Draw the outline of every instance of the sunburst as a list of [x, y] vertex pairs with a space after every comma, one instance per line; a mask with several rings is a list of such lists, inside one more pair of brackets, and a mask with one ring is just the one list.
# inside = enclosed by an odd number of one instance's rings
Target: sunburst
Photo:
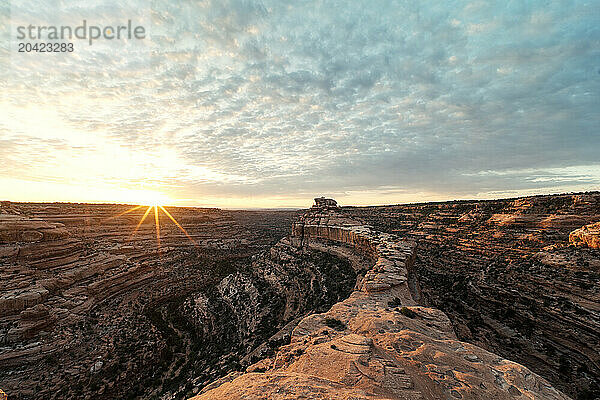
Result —
[[[197, 245], [196, 241], [192, 238], [186, 230], [171, 214], [164, 206], [156, 204], [152, 205], [149, 205], [133, 231], [126, 241], [131, 241], [143, 223], [151, 212], [153, 211], [155, 224], [156, 237], [157, 247], [160, 253], [161, 245], [161, 234], [159, 214], [159, 210], [163, 212], [185, 235], [195, 246]], [[137, 210], [143, 207], [142, 205], [138, 205], [118, 214], [110, 218], [116, 218]]]

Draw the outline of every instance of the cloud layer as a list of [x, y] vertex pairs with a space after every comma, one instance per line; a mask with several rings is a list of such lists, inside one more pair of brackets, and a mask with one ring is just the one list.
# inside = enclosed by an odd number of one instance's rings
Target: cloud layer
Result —
[[304, 205], [313, 194], [330, 194], [352, 203], [395, 202], [450, 198], [485, 197], [549, 191], [587, 190], [600, 187], [600, 112], [600, 1], [524, 2], [445, 1], [432, 4], [418, 1], [264, 1], [230, 0], [129, 3], [126, 9], [117, 1], [74, 2], [56, 7], [55, 0], [2, 8], [7, 25], [76, 23], [84, 19], [108, 24], [129, 18], [143, 22], [151, 36], [142, 43], [75, 43], [75, 53], [59, 55], [15, 54], [13, 31], [3, 43], [3, 116], [0, 126], [0, 179], [21, 180], [34, 192], [36, 184], [55, 182], [57, 188], [93, 186], [108, 188], [149, 189], [196, 204], [253, 205]]

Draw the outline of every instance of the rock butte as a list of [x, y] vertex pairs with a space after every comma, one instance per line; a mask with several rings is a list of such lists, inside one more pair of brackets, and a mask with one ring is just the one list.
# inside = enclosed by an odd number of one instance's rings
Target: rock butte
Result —
[[520, 364], [504, 359], [479, 347], [458, 340], [446, 315], [438, 309], [418, 306], [415, 299], [420, 296], [413, 269], [416, 243], [379, 231], [336, 212], [335, 205], [316, 198], [318, 204], [292, 225], [292, 235], [283, 241], [299, 248], [309, 248], [340, 253], [335, 247], [343, 244], [370, 261], [370, 267], [349, 298], [336, 304], [327, 313], [308, 315], [294, 328], [290, 344], [281, 347], [273, 357], [262, 360], [246, 368], [246, 373], [234, 372], [206, 387], [205, 392], [192, 399], [286, 399], [295, 398], [318, 399], [509, 399], [517, 398], [562, 399], [569, 398], [551, 386], [548, 382]]

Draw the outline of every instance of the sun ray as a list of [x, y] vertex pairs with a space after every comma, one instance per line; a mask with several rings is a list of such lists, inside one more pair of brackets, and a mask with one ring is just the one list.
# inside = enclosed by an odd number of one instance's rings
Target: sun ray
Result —
[[[157, 204], [148, 206], [140, 220], [134, 230], [128, 238], [127, 241], [131, 241], [136, 234], [139, 229], [148, 216], [151, 211], [153, 211], [154, 215], [156, 234], [156, 238], [158, 250], [160, 255], [161, 249], [161, 235], [160, 226], [159, 209], [163, 211], [167, 216], [186, 236], [195, 246], [199, 246], [198, 245], [195, 240], [190, 236], [186, 230], [171, 214], [164, 206]], [[117, 215], [111, 218], [118, 217], [143, 207], [141, 204]]]
[[188, 233], [176, 220], [163, 206], [159, 206], [160, 208], [171, 220], [187, 237], [193, 244], [197, 246], [197, 244], [195, 241]]
[[149, 206], [145, 212], [143, 216], [132, 233], [128, 239], [128, 241], [131, 240], [138, 230], [141, 225], [144, 221], [152, 208], [152, 206]]
[[154, 214], [156, 230], [157, 243], [159, 254], [160, 252], [160, 226], [158, 212], [158, 206], [156, 205], [153, 206], [154, 210]]
[[143, 205], [138, 205], [116, 215], [108, 217], [104, 220], [108, 220], [113, 219], [119, 217], [143, 207]]

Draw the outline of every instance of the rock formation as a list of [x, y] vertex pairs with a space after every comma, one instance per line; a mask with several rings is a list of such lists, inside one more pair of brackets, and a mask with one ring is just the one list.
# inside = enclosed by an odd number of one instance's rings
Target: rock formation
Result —
[[0, 206], [0, 354], [0, 386], [12, 400], [36, 398], [58, 399], [85, 398], [92, 394], [109, 398], [147, 397], [151, 392], [160, 392], [176, 370], [176, 354], [185, 352], [186, 331], [180, 331], [181, 337], [160, 323], [160, 310], [175, 299], [216, 283], [232, 271], [245, 266], [249, 257], [268, 249], [282, 236], [294, 217], [295, 212], [242, 212], [187, 208], [170, 209], [173, 216], [188, 230], [191, 240], [162, 213], [159, 217], [161, 228], [160, 252], [158, 247], [154, 219], [149, 217], [138, 226], [147, 207], [103, 204], [45, 204], [2, 202]]
[[371, 207], [338, 207], [333, 202], [317, 203], [302, 219], [297, 211], [229, 211], [213, 209], [169, 208], [170, 213], [186, 228], [191, 240], [162, 214], [160, 252], [153, 217], [138, 225], [146, 209], [121, 205], [0, 202], [0, 386], [11, 399], [149, 398], [234, 397], [243, 391], [259, 398], [283, 397], [328, 398], [507, 398], [565, 398], [560, 393], [577, 400], [600, 399], [600, 249], [569, 244], [570, 232], [600, 221], [600, 192], [485, 201], [464, 201]]
[[[414, 267], [422, 294], [422, 304], [428, 304], [444, 311], [449, 318], [459, 339], [473, 344], [526, 366], [552, 383], [554, 387], [573, 398], [592, 399], [600, 397], [600, 275], [600, 254], [598, 249], [569, 246], [569, 232], [584, 225], [600, 221], [600, 192], [591, 193], [537, 196], [489, 201], [462, 201], [414, 204], [380, 207], [342, 208], [345, 215], [367, 221], [378, 230], [395, 234], [418, 242]], [[499, 225], [497, 215], [510, 216]]]
[[[334, 255], [319, 251], [301, 251], [283, 239], [267, 252], [254, 256], [251, 265], [223, 278], [214, 289], [193, 294], [185, 299], [179, 310], [171, 310], [170, 320], [174, 320], [173, 313], [193, 327], [192, 332], [199, 362], [190, 366], [190, 378], [194, 386], [193, 390], [197, 390], [233, 370], [246, 367], [256, 361], [272, 355], [277, 347], [290, 341], [291, 329], [296, 326], [300, 317], [311, 313], [324, 311], [350, 294], [356, 282], [356, 274], [349, 262]], [[179, 374], [176, 379], [184, 378]]]
[[570, 233], [569, 238], [569, 242], [577, 246], [586, 246], [590, 248], [600, 249], [600, 221], [598, 223], [587, 225], [580, 228]]
[[446, 315], [438, 309], [416, 305], [420, 295], [418, 285], [411, 284], [416, 245], [414, 241], [402, 239], [392, 234], [380, 232], [333, 210], [315, 207], [294, 224], [290, 242], [299, 248], [333, 252], [343, 255], [345, 250], [369, 261], [368, 270], [351, 295], [324, 313], [310, 315], [302, 319], [293, 330], [290, 344], [281, 347], [276, 354], [248, 367], [245, 374], [233, 373], [209, 387], [208, 391], [193, 399], [288, 399], [292, 398], [351, 399], [415, 399], [468, 398], [505, 399], [514, 398], [569, 399], [545, 380], [521, 365], [505, 359], [476, 346], [458, 340]]
[[315, 203], [312, 208], [321, 209], [332, 208], [336, 208], [338, 207], [337, 202], [336, 200], [329, 198], [321, 197], [319, 197], [314, 199]]

